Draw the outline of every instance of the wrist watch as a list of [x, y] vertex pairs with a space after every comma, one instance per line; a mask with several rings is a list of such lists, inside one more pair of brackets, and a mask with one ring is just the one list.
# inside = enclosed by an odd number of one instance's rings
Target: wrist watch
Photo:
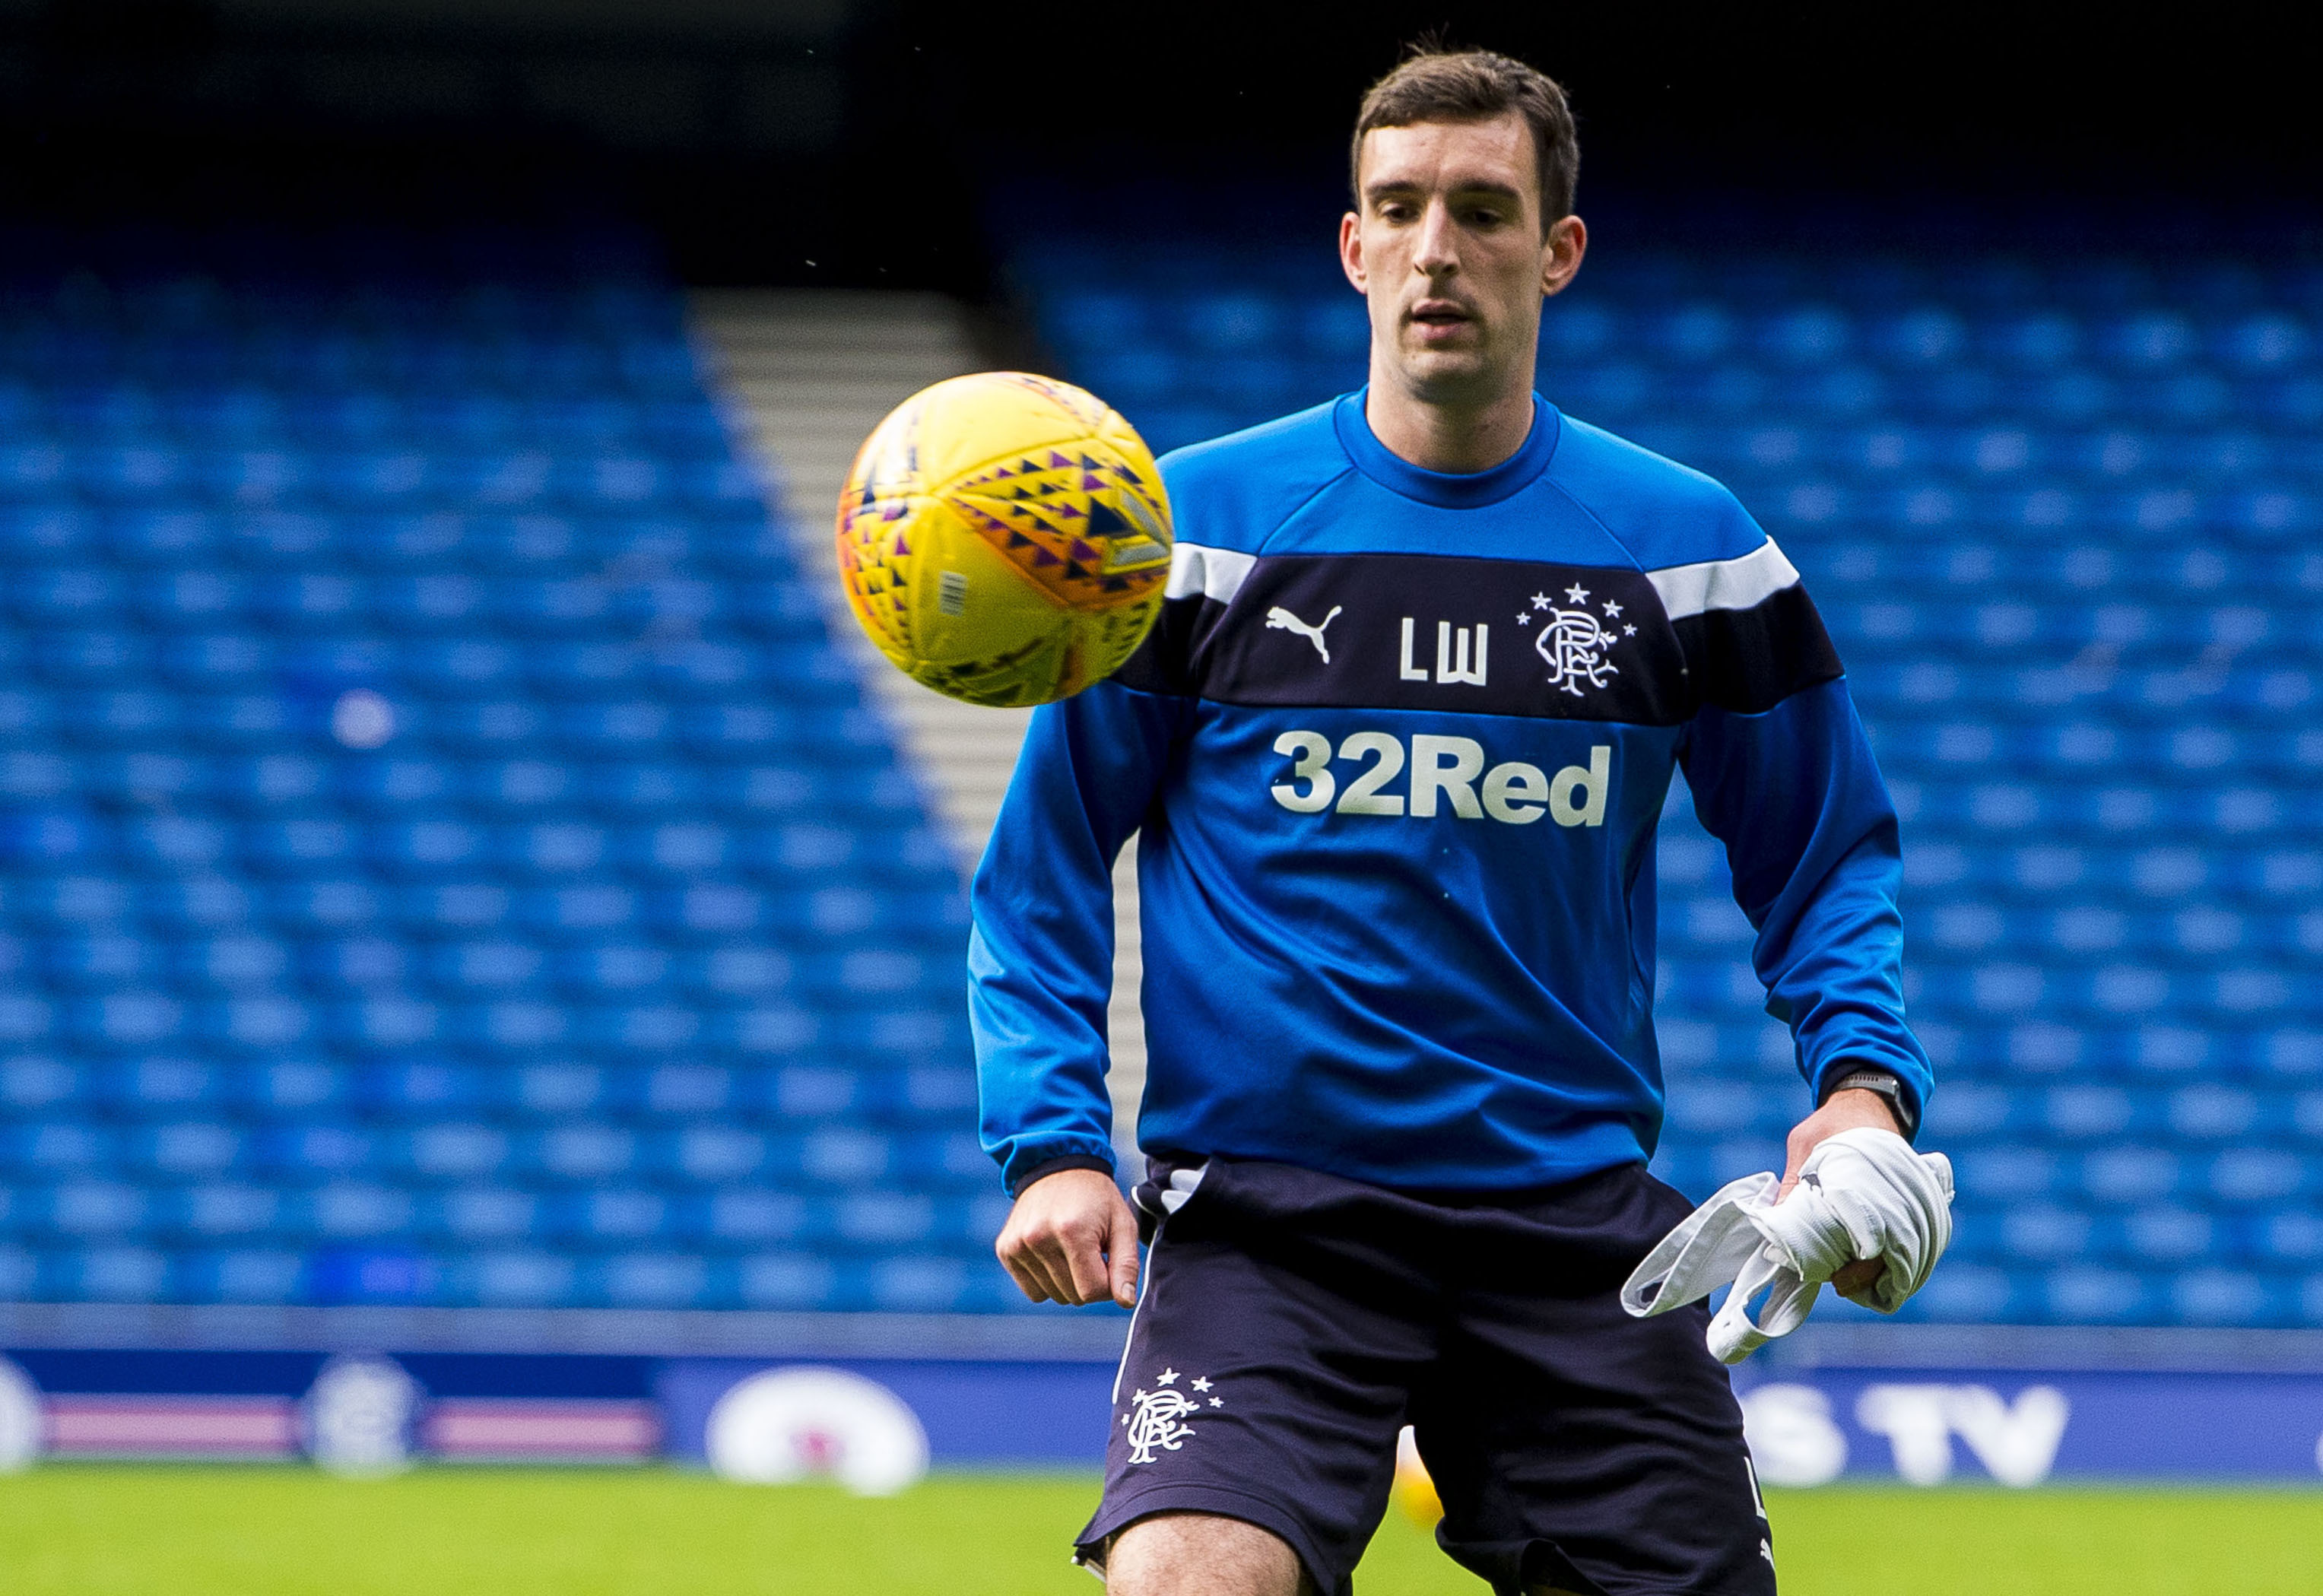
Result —
[[1907, 1142], [1914, 1141], [1919, 1125], [1919, 1118], [1911, 1099], [1904, 1090], [1900, 1078], [1887, 1069], [1876, 1068], [1860, 1068], [1843, 1073], [1829, 1082], [1817, 1106], [1841, 1089], [1870, 1090], [1887, 1099]]

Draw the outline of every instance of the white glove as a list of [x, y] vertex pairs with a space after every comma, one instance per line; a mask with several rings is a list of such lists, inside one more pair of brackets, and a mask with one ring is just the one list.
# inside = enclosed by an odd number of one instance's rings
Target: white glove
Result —
[[[1825, 1281], [1852, 1261], [1878, 1258], [1887, 1266], [1871, 1289], [1872, 1307], [1892, 1314], [1924, 1284], [1951, 1240], [1953, 1187], [1950, 1162], [1940, 1153], [1917, 1154], [1894, 1132], [1859, 1127], [1828, 1137], [1811, 1152], [1789, 1197], [1777, 1204], [1778, 1177], [1764, 1172], [1731, 1182], [1682, 1222], [1646, 1256], [1621, 1290], [1622, 1306], [1632, 1316], [1651, 1316], [1701, 1299], [1731, 1281], [1733, 1289], [1710, 1326], [1707, 1340], [1712, 1354], [1730, 1365], [1804, 1322]], [[1762, 1290], [1768, 1292], [1764, 1314], [1754, 1322], [1749, 1304]]]

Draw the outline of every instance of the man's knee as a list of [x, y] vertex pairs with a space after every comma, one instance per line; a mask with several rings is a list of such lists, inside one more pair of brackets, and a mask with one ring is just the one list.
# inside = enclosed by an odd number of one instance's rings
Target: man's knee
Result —
[[1313, 1589], [1291, 1548], [1272, 1533], [1239, 1519], [1197, 1512], [1166, 1512], [1141, 1518], [1115, 1534], [1106, 1553], [1106, 1596], [1312, 1596]]

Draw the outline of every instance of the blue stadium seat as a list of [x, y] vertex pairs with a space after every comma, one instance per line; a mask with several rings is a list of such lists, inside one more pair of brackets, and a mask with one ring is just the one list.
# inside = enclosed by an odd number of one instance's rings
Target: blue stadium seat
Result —
[[600, 1187], [557, 1195], [549, 1200], [546, 1224], [550, 1232], [594, 1247], [633, 1245], [656, 1241], [672, 1228], [672, 1204], [666, 1197], [648, 1188], [635, 1187]]
[[2174, 1317], [2182, 1323], [2197, 1325], [2254, 1326], [2292, 1323], [2296, 1311], [2287, 1284], [2247, 1272], [2215, 1268], [2198, 1268], [2181, 1272], [2171, 1283], [2170, 1298]]
[[430, 1182], [472, 1181], [501, 1176], [514, 1166], [514, 1142], [509, 1132], [500, 1126], [472, 1121], [445, 1120], [414, 1124], [402, 1139], [400, 1160], [415, 1178]]
[[2024, 1266], [2064, 1262], [2081, 1258], [2089, 1252], [2098, 1230], [2095, 1216], [2081, 1208], [2034, 1202], [2007, 1210], [1998, 1216], [1997, 1231], [2002, 1245], [2002, 1257]]
[[769, 1154], [767, 1137], [760, 1132], [730, 1124], [712, 1123], [692, 1125], [657, 1139], [647, 1160], [673, 1179], [702, 1186], [747, 1184], [767, 1168]]
[[252, 1184], [211, 1182], [164, 1195], [159, 1206], [163, 1209], [160, 1229], [201, 1243], [266, 1238], [280, 1234], [283, 1226], [283, 1202], [280, 1189]]
[[2043, 1316], [2056, 1322], [2095, 1324], [2153, 1323], [2165, 1312], [2153, 1276], [2097, 1264], [2069, 1264], [2050, 1270], [2040, 1283]]
[[2140, 1100], [2124, 1087], [2090, 1085], [2052, 1087], [2045, 1094], [2043, 1121], [2050, 1134], [2065, 1142], [2114, 1142], [2140, 1124]]
[[693, 1200], [680, 1223], [721, 1250], [748, 1252], [825, 1239], [829, 1231], [828, 1216], [803, 1197], [794, 1193], [765, 1189], [748, 1183], [721, 1185]]
[[[547, 936], [607, 936], [623, 933], [638, 922], [640, 913], [640, 894], [631, 889], [601, 882], [584, 885], [520, 889], [513, 897], [516, 923]], [[740, 933], [749, 929], [750, 920], [738, 923], [730, 918], [697, 928]], [[737, 900], [721, 900], [721, 907], [730, 908]], [[754, 895], [744, 893], [740, 901], [748, 902]], [[698, 929], [690, 922], [687, 929]]]
[[402, 1121], [473, 1111], [482, 1105], [488, 1096], [482, 1072], [466, 1065], [433, 1057], [379, 1063], [365, 1067], [358, 1081], [358, 1097], [368, 1108]]
[[152, 1203], [147, 1189], [108, 1177], [108, 1172], [98, 1171], [65, 1179], [42, 1192], [29, 1193], [26, 1206], [36, 1224], [44, 1216], [48, 1233], [68, 1238], [118, 1237], [134, 1234], [145, 1224]]
[[937, 1232], [937, 1206], [934, 1199], [921, 1194], [878, 1190], [840, 1197], [831, 1201], [831, 1234], [840, 1246], [868, 1252], [886, 1252], [921, 1246], [930, 1241]]
[[618, 1125], [599, 1122], [581, 1122], [558, 1124], [526, 1138], [525, 1161], [547, 1179], [592, 1184], [628, 1173], [638, 1162], [638, 1138], [635, 1133]]
[[519, 651], [502, 642], [470, 634], [444, 637], [412, 637], [404, 639], [398, 652], [398, 673], [415, 692], [430, 696], [457, 697], [480, 693], [500, 693], [510, 688], [518, 679], [521, 657]]
[[898, 1172], [900, 1152], [892, 1137], [869, 1129], [831, 1126], [810, 1133], [800, 1141], [796, 1157], [800, 1174], [819, 1188], [874, 1188], [888, 1184], [890, 1177]]
[[589, 1294], [613, 1307], [641, 1308], [690, 1308], [708, 1306], [715, 1287], [710, 1261], [698, 1256], [662, 1252], [641, 1252], [619, 1254], [604, 1260], [595, 1267]]
[[407, 811], [426, 811], [457, 797], [460, 784], [458, 768], [445, 762], [411, 757], [395, 757], [347, 765], [337, 773], [336, 791], [344, 799], [387, 815]]
[[259, 1245], [245, 1248], [191, 1252], [181, 1260], [180, 1271], [185, 1298], [195, 1302], [213, 1302], [237, 1305], [273, 1305], [297, 1301], [306, 1270], [306, 1261], [301, 1253]]
[[352, 1098], [351, 1071], [344, 1066], [317, 1059], [292, 1058], [260, 1060], [236, 1070], [229, 1078], [230, 1098], [245, 1113], [262, 1118], [286, 1119], [328, 1114], [344, 1105]]
[[995, 1166], [972, 1130], [932, 1130], [904, 1138], [898, 1145], [895, 1176], [901, 1183], [946, 1197], [983, 1195], [992, 1183]]
[[2165, 1147], [2147, 1144], [2122, 1143], [2097, 1148], [2080, 1159], [2080, 1188], [2090, 1199], [2102, 1204], [2126, 1206], [2151, 1203], [2177, 1194], [2186, 1183], [2186, 1161], [2182, 1155]]
[[902, 1102], [906, 1111], [912, 1114], [954, 1124], [967, 1124], [978, 1100], [978, 1083], [973, 1070], [956, 1065], [941, 1064], [907, 1069], [903, 1078]]
[[929, 1313], [953, 1312], [968, 1307], [975, 1286], [976, 1267], [962, 1258], [920, 1255], [891, 1258], [874, 1264], [868, 1271], [868, 1292], [870, 1306], [878, 1311]]
[[64, 1175], [104, 1171], [119, 1167], [120, 1154], [116, 1136], [106, 1127], [73, 1121], [31, 1121], [9, 1126], [0, 1136], [0, 1159], [10, 1169], [29, 1177], [52, 1179]]
[[469, 1244], [507, 1243], [535, 1235], [540, 1225], [541, 1197], [536, 1194], [514, 1188], [471, 1185], [421, 1197], [418, 1233]]
[[1915, 1318], [1951, 1323], [2022, 1323], [2042, 1317], [2035, 1280], [2016, 1270], [1965, 1261], [1943, 1268], [1904, 1310]]
[[98, 566], [49, 566], [21, 573], [10, 585], [6, 602], [11, 611], [24, 624], [31, 627], [96, 628], [115, 619], [124, 602], [121, 583], [113, 573]]
[[2323, 1267], [2323, 1217], [2306, 1208], [2292, 1206], [2254, 1215], [2243, 1223], [2237, 1253], [2248, 1261], [2274, 1270], [2310, 1271]]
[[106, 1246], [53, 1255], [44, 1271], [45, 1295], [62, 1298], [127, 1303], [150, 1303], [166, 1299], [170, 1265], [168, 1255], [155, 1249], [135, 1246]]
[[2218, 1226], [2210, 1215], [2184, 1206], [2161, 1206], [2133, 1210], [2120, 1216], [2119, 1225], [2125, 1255], [2143, 1267], [2158, 1269], [2186, 1265], [2212, 1255], [2217, 1246]]
[[62, 455], [48, 445], [14, 444], [0, 450], [0, 495], [16, 501], [0, 501], [0, 557], [14, 562], [44, 563], [96, 552], [101, 546], [102, 518], [75, 505], [48, 500], [48, 491], [60, 473]]
[[742, 1307], [764, 1310], [824, 1311], [841, 1306], [837, 1267], [831, 1261], [811, 1252], [769, 1251], [751, 1253], [739, 1260], [736, 1293]]
[[259, 1155], [264, 1166], [284, 1179], [314, 1179], [367, 1171], [379, 1160], [377, 1134], [353, 1124], [314, 1117], [267, 1128], [258, 1137]]
[[380, 1181], [341, 1179], [287, 1197], [285, 1206], [289, 1228], [305, 1230], [325, 1241], [372, 1240], [409, 1234], [417, 1216], [413, 1193], [405, 1186]]
[[86, 1073], [74, 1064], [60, 1059], [33, 1054], [21, 1054], [0, 1061], [0, 1104], [14, 1113], [30, 1115], [70, 1105], [86, 1091]]
[[1959, 1168], [1958, 1183], [1961, 1190], [1973, 1190], [1991, 1201], [2014, 1201], [2071, 1193], [2070, 1170], [2058, 1154], [2024, 1143], [1995, 1142], [1962, 1148], [1954, 1160]]
[[235, 1170], [247, 1158], [249, 1137], [240, 1128], [216, 1121], [175, 1121], [143, 1126], [131, 1132], [127, 1138], [125, 1167], [148, 1172], [156, 1179], [177, 1179], [222, 1176]]
[[478, 1306], [551, 1307], [574, 1305], [579, 1294], [580, 1261], [567, 1254], [536, 1250], [510, 1250], [481, 1253], [456, 1261], [446, 1292], [453, 1301]]
[[443, 943], [427, 951], [427, 967], [434, 985], [447, 996], [537, 990], [548, 968], [548, 955], [540, 948], [527, 941], [499, 939]]

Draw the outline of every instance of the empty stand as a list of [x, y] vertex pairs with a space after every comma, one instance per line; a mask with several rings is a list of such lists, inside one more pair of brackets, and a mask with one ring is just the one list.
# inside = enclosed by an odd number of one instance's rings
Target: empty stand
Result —
[[1005, 1308], [1015, 1295], [988, 1259], [1001, 1205], [974, 1133], [975, 1090], [960, 987], [964, 907], [954, 857], [777, 523], [763, 467], [737, 454], [689, 343], [682, 300], [628, 237], [513, 230], [364, 235], [12, 233], [0, 265], [0, 1298], [197, 1303], [341, 1302], [831, 1309]]

